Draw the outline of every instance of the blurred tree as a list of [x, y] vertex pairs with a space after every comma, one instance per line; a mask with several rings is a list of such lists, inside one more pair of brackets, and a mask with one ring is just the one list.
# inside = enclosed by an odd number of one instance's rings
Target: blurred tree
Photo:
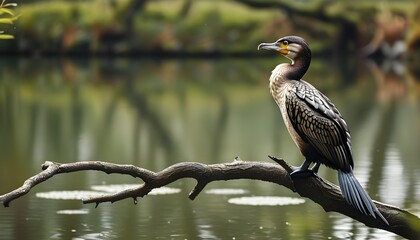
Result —
[[379, 54], [388, 59], [397, 58], [401, 57], [405, 52], [406, 49], [405, 38], [408, 26], [408, 20], [405, 14], [401, 12], [392, 12], [388, 5], [383, 5], [379, 10], [375, 17], [375, 30], [371, 42], [362, 49], [362, 53], [366, 56], [374, 56]]
[[180, 19], [183, 19], [187, 17], [189, 13], [192, 6], [192, 0], [185, 0], [178, 15], [179, 20]]
[[147, 2], [147, 0], [132, 0], [130, 4], [128, 6], [127, 11], [125, 17], [125, 23], [128, 36], [131, 36], [134, 31], [134, 18], [136, 14], [144, 9]]
[[[290, 1], [282, 0], [226, 0], [222, 1], [162, 0], [157, 1], [143, 0], [92, 0], [88, 1], [78, 0], [25, 0], [25, 4], [19, 4], [19, 12], [24, 13], [26, 17], [19, 20], [18, 31], [13, 31], [14, 25], [8, 24], [0, 24], [0, 31], [19, 37], [19, 41], [1, 41], [0, 52], [19, 53], [30, 53], [73, 54], [138, 54], [146, 52], [150, 54], [174, 53], [179, 54], [234, 54], [238, 53], [255, 54], [255, 50], [249, 47], [278, 35], [291, 34], [300, 35], [312, 43], [313, 51], [318, 53], [329, 54], [338, 60], [358, 54], [361, 46], [365, 46], [374, 31], [368, 26], [377, 27], [373, 24], [379, 5], [371, 2], [352, 4], [345, 1], [311, 0]], [[392, 11], [396, 9], [407, 14], [409, 26], [413, 25], [409, 13], [415, 4], [403, 2], [399, 4], [389, 4]], [[3, 16], [12, 17], [4, 12]]]
[[[333, 1], [312, 1], [303, 3], [299, 2], [264, 0], [265, 1], [255, 0], [234, 0], [250, 7], [258, 9], [278, 9], [284, 12], [296, 29], [304, 29], [311, 34], [315, 36], [320, 35], [316, 33], [320, 29], [315, 29], [305, 26], [314, 21], [324, 23], [333, 26], [337, 29], [333, 45], [334, 47], [334, 53], [338, 54], [342, 54], [343, 51], [352, 52], [356, 50], [357, 35], [357, 21], [354, 21], [352, 13], [356, 10], [347, 6], [342, 2], [337, 3]], [[304, 24], [300, 23], [296, 18], [304, 18]], [[359, 8], [357, 13], [362, 14]], [[341, 11], [343, 7], [347, 10]], [[339, 10], [331, 11], [335, 8]]]

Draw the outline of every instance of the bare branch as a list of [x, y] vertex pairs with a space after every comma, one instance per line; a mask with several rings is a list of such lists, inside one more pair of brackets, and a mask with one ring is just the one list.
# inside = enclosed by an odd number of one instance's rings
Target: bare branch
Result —
[[193, 162], [184, 162], [175, 164], [161, 171], [156, 172], [130, 165], [121, 165], [104, 162], [79, 162], [62, 164], [51, 162], [45, 162], [42, 166], [42, 172], [26, 180], [21, 187], [1, 196], [0, 201], [6, 208], [14, 200], [28, 193], [33, 187], [57, 174], [89, 170], [101, 171], [108, 174], [115, 173], [127, 175], [142, 179], [144, 183], [135, 188], [121, 191], [116, 193], [98, 196], [82, 201], [86, 203], [96, 203], [96, 206], [104, 202], [114, 202], [129, 198], [133, 198], [136, 202], [138, 197], [142, 197], [148, 194], [152, 189], [161, 187], [183, 178], [193, 178], [198, 182], [189, 195], [190, 200], [195, 199], [208, 183], [215, 181], [238, 179], [251, 179], [275, 183], [283, 186], [297, 193], [301, 196], [308, 198], [322, 206], [325, 211], [334, 211], [346, 215], [371, 227], [383, 229], [392, 232], [409, 239], [420, 239], [420, 218], [410, 212], [382, 203], [374, 201], [378, 209], [387, 219], [390, 225], [385, 225], [382, 221], [364, 215], [348, 204], [342, 196], [339, 187], [318, 177], [292, 178], [288, 175], [295, 167], [288, 165], [284, 160], [268, 156], [277, 163], [257, 162], [251, 162], [243, 161], [237, 158], [231, 163], [209, 165]]

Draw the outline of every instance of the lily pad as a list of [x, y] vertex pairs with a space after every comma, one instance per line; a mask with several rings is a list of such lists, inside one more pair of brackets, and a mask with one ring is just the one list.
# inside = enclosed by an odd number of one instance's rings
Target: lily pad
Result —
[[[91, 186], [91, 189], [96, 191], [100, 191], [109, 193], [113, 193], [121, 191], [132, 188], [138, 187], [140, 185], [138, 184], [111, 184], [109, 185], [95, 185]], [[158, 195], [173, 194], [181, 192], [181, 189], [175, 188], [165, 187], [161, 187], [159, 188], [154, 189], [147, 195]]]
[[300, 198], [283, 197], [269, 196], [253, 196], [249, 197], [246, 197], [232, 198], [228, 200], [229, 203], [239, 205], [263, 206], [277, 206], [292, 205], [296, 205], [301, 204], [305, 202], [305, 200]]
[[237, 189], [225, 188], [222, 188], [218, 189], [212, 189], [205, 191], [206, 194], [223, 195], [237, 195], [244, 194], [248, 193], [248, 191], [243, 189]]
[[91, 191], [50, 191], [48, 192], [40, 192], [36, 193], [36, 197], [41, 198], [47, 199], [66, 200], [81, 200], [105, 194], [103, 192]]
[[67, 210], [61, 210], [57, 211], [57, 214], [70, 215], [77, 215], [88, 214], [89, 212], [89, 210], [87, 209], [71, 209]]

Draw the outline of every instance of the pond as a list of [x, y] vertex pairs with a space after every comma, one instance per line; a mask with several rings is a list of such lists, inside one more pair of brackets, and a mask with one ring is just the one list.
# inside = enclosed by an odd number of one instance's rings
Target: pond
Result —
[[[230, 162], [238, 155], [242, 160], [271, 162], [266, 155], [276, 155], [295, 165], [300, 165], [303, 159], [286, 131], [278, 109], [268, 92], [268, 77], [276, 64], [285, 59], [273, 58], [249, 59], [151, 59], [117, 58], [70, 59], [60, 58], [0, 59], [0, 195], [21, 185], [25, 179], [39, 172], [43, 161], [67, 162], [95, 160], [134, 165], [157, 171], [178, 162], [192, 161], [209, 164]], [[270, 183], [248, 180], [213, 182], [192, 202], [187, 198], [196, 181], [189, 179], [180, 180], [141, 200], [136, 205], [129, 199], [112, 204], [84, 205], [77, 198], [89, 191], [111, 191], [142, 182], [127, 176], [105, 174], [94, 171], [59, 175], [36, 187], [27, 195], [11, 203], [10, 208], [0, 208], [0, 239], [376, 239], [401, 239], [394, 234], [370, 228], [338, 213], [325, 213], [320, 206], [295, 194], [286, 188]], [[352, 137], [356, 177], [374, 199], [406, 209], [420, 215], [420, 147], [420, 81], [406, 68], [388, 68], [371, 61], [349, 60], [345, 62], [320, 59], [314, 59], [309, 71], [304, 78], [328, 95], [340, 110], [349, 125]], [[338, 184], [336, 171], [322, 167], [319, 175]]]

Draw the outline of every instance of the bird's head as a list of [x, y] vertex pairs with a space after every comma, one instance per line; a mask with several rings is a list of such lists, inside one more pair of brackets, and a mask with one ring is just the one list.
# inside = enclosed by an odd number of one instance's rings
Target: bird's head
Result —
[[307, 43], [306, 42], [303, 38], [296, 36], [287, 36], [279, 39], [275, 42], [271, 43], [263, 43], [259, 44], [258, 49], [258, 50], [262, 49], [273, 50], [278, 52], [292, 61], [292, 65], [299, 57], [311, 58], [311, 53]]

